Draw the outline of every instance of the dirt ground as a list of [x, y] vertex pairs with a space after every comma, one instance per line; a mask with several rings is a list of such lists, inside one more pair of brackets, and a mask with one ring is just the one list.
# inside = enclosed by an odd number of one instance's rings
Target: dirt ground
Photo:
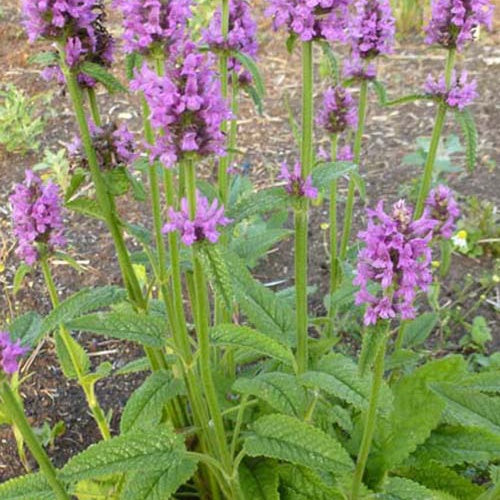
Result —
[[[244, 102], [241, 111], [239, 148], [245, 152], [244, 160], [250, 164], [252, 177], [259, 186], [272, 184], [282, 160], [294, 161], [298, 153], [292, 141], [285, 101], [287, 94], [296, 117], [300, 118], [300, 56], [297, 50], [291, 57], [286, 52], [284, 35], [271, 32], [269, 21], [259, 14], [262, 27], [260, 65], [267, 88], [264, 117], [258, 116], [249, 102]], [[419, 169], [402, 164], [402, 158], [414, 150], [416, 137], [430, 136], [436, 107], [428, 103], [411, 104], [396, 108], [380, 108], [372, 93], [368, 116], [361, 170], [365, 178], [368, 206], [381, 198], [394, 202], [400, 194], [401, 187], [419, 175]], [[498, 138], [500, 119], [498, 98], [500, 75], [500, 13], [497, 7], [495, 31], [485, 35], [458, 59], [458, 67], [464, 67], [477, 79], [479, 96], [471, 108], [479, 131], [479, 166], [474, 174], [461, 173], [450, 176], [448, 182], [461, 196], [474, 195], [499, 205], [500, 169], [491, 167], [500, 162], [500, 142]], [[45, 342], [28, 370], [30, 375], [22, 387], [26, 410], [33, 424], [65, 422], [66, 431], [49, 451], [57, 465], [61, 465], [72, 455], [99, 438], [94, 422], [88, 413], [82, 392], [75, 384], [64, 379], [58, 366], [50, 340]], [[84, 286], [120, 282], [111, 240], [102, 224], [71, 214], [68, 220], [68, 235], [72, 255], [89, 267], [83, 276], [64, 264], [56, 267], [55, 276], [61, 298]], [[40, 79], [38, 68], [28, 64], [28, 58], [42, 46], [30, 47], [20, 25], [19, 11], [15, 0], [3, 0], [0, 15], [0, 86], [11, 83], [33, 95], [53, 88]], [[429, 71], [436, 73], [444, 68], [443, 52], [423, 46], [420, 37], [398, 42], [395, 54], [379, 63], [380, 78], [386, 83], [389, 96], [394, 97], [418, 91]], [[0, 283], [10, 287], [17, 262], [11, 252], [13, 243], [10, 234], [10, 211], [7, 200], [13, 184], [22, 179], [24, 170], [40, 160], [40, 154], [10, 155], [0, 146], [0, 253], [0, 262], [6, 266], [0, 274]], [[318, 291], [311, 299], [311, 309], [321, 312], [321, 298], [328, 288], [327, 262], [320, 223], [327, 220], [328, 206], [324, 205], [312, 211], [310, 227], [310, 283], [318, 286]], [[41, 145], [57, 150], [75, 131], [66, 97], [56, 90], [46, 117], [47, 123]], [[116, 369], [142, 354], [136, 345], [86, 335], [82, 340], [96, 364], [108, 359]], [[113, 425], [116, 430], [121, 409], [128, 396], [142, 381], [142, 375], [129, 375], [100, 382], [96, 390], [104, 409], [113, 411]], [[16, 315], [34, 309], [44, 314], [51, 308], [39, 274], [28, 277], [26, 286], [9, 305], [4, 293], [0, 293], [0, 308], [7, 316], [10, 306]], [[288, 281], [283, 286], [292, 286], [293, 264], [292, 244], [288, 241], [283, 243], [259, 265], [256, 275], [266, 283], [280, 278]], [[452, 296], [468, 272], [476, 276], [492, 271], [494, 262], [489, 258], [473, 259], [454, 254], [452, 268], [444, 293]], [[3, 426], [0, 430], [0, 482], [23, 473], [10, 429]], [[131, 127], [138, 129], [137, 107], [131, 109], [125, 96], [100, 96], [104, 109], [113, 117], [130, 115]], [[121, 202], [120, 208], [131, 222], [148, 221], [148, 209], [133, 202]], [[499, 345], [499, 321], [491, 306], [483, 304], [476, 313], [485, 316], [496, 337], [495, 348]], [[364, 211], [359, 201], [356, 207], [354, 234], [361, 225]], [[446, 133], [454, 132], [461, 135], [457, 125], [448, 119]], [[317, 132], [316, 143], [326, 145], [327, 137]], [[317, 85], [318, 100], [324, 83]], [[347, 185], [341, 185], [341, 195], [345, 195]]]

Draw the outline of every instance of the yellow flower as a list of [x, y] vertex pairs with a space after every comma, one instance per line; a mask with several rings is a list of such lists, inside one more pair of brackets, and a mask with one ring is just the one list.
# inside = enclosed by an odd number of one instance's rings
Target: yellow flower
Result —
[[435, 268], [439, 268], [441, 264], [440, 261], [432, 261], [432, 267]]
[[321, 230], [325, 231], [329, 229], [330, 225], [328, 223], [324, 222], [325, 223], [321, 223], [320, 226]]

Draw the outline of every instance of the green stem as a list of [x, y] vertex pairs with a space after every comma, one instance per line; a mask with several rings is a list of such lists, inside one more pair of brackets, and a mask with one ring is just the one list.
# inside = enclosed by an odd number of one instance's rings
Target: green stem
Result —
[[[302, 373], [307, 370], [308, 362], [308, 314], [307, 291], [308, 259], [308, 199], [304, 197], [297, 201], [294, 217], [295, 223], [295, 282], [296, 304], [297, 342], [296, 360], [298, 372]], [[302, 178], [306, 179], [312, 171], [313, 148], [313, 115], [314, 111], [313, 98], [313, 42], [303, 42], [302, 47], [302, 126], [301, 155]]]
[[[337, 180], [333, 180], [330, 184], [329, 227], [330, 245], [330, 291], [329, 314], [329, 324], [328, 331], [330, 335], [333, 330], [333, 326], [335, 311], [335, 306], [332, 300], [332, 296], [338, 285], [338, 263], [337, 259], [338, 255], [337, 246]], [[331, 161], [335, 163], [337, 155], [338, 139], [338, 134], [333, 134], [331, 138]]]
[[363, 477], [367, 461], [371, 446], [375, 428], [377, 407], [379, 395], [383, 380], [384, 370], [384, 363], [388, 332], [383, 332], [384, 338], [375, 359], [371, 390], [368, 411], [365, 422], [363, 435], [359, 453], [354, 474], [352, 490], [351, 500], [357, 500], [359, 496]]
[[55, 469], [45, 451], [39, 442], [32, 429], [27, 419], [21, 406], [11, 388], [7, 380], [4, 380], [1, 387], [1, 395], [5, 408], [11, 419], [14, 422], [21, 433], [31, 453], [39, 465], [42, 472], [59, 500], [70, 500], [70, 496], [66, 492], [63, 486], [57, 477]]
[[[358, 125], [355, 137], [354, 146], [354, 162], [359, 168], [361, 156], [362, 142], [364, 132], [368, 99], [368, 84], [367, 80], [363, 80], [361, 84], [358, 108]], [[355, 197], [355, 182], [353, 177], [351, 176], [348, 187], [348, 192], [345, 210], [344, 223], [340, 249], [340, 258], [341, 262], [345, 261], [347, 254], [348, 245], [350, 237]]]
[[102, 121], [97, 101], [95, 90], [93, 87], [88, 87], [87, 91], [91, 113], [94, 124], [98, 127], [102, 126]]
[[[92, 387], [85, 383], [84, 379], [85, 373], [83, 373], [79, 362], [74, 353], [70, 337], [70, 333], [63, 324], [59, 330], [60, 337], [67, 351], [78, 382], [84, 392], [88, 405], [101, 433], [102, 437], [106, 440], [111, 438], [111, 434], [109, 426], [104, 413], [98, 402]], [[45, 281], [52, 305], [55, 309], [59, 304], [59, 300], [56, 288], [47, 259], [45, 256], [40, 262]]]
[[[416, 220], [421, 217], [425, 206], [425, 202], [430, 190], [432, 184], [433, 172], [435, 162], [440, 140], [446, 117], [447, 107], [446, 102], [441, 102], [438, 107], [430, 145], [425, 165], [414, 216]], [[450, 86], [452, 73], [455, 61], [456, 49], [450, 49], [447, 56], [445, 72], [445, 80], [447, 88]]]
[[246, 408], [248, 407], [247, 402], [250, 395], [243, 395], [239, 406], [235, 425], [231, 442], [230, 450], [230, 454], [231, 458], [234, 458], [237, 444], [243, 422], [244, 413]]

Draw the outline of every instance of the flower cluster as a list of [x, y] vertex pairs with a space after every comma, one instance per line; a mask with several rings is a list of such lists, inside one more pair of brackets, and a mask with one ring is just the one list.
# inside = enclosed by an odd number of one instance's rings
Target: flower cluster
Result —
[[439, 185], [429, 193], [425, 206], [426, 216], [438, 222], [434, 229], [434, 234], [446, 239], [450, 239], [456, 228], [456, 222], [460, 214], [460, 210], [451, 190], [447, 187], [443, 185]]
[[173, 47], [184, 40], [187, 21], [192, 16], [191, 7], [193, 3], [192, 0], [113, 0], [113, 6], [121, 10], [123, 17], [124, 34], [123, 32], [124, 49], [128, 54], [136, 51], [147, 54], [155, 44], [161, 46], [168, 54]]
[[322, 106], [318, 112], [317, 123], [331, 134], [338, 134], [343, 132], [350, 128], [354, 129], [357, 125], [357, 106], [350, 92], [345, 87], [339, 86], [327, 88], [324, 94]]
[[426, 42], [430, 44], [438, 44], [448, 49], [455, 48], [459, 51], [463, 49], [467, 42], [473, 40], [475, 30], [482, 25], [491, 30], [492, 24], [493, 6], [490, 0], [433, 0], [432, 7], [432, 17], [426, 29]]
[[[222, 50], [240, 52], [254, 58], [257, 54], [258, 50], [257, 33], [257, 25], [251, 14], [250, 6], [246, 0], [232, 0], [230, 3], [229, 22], [229, 28], [226, 41], [222, 34], [222, 13], [220, 8], [216, 11], [208, 28], [202, 34], [203, 41], [208, 44], [211, 49], [215, 51]], [[235, 72], [238, 76], [241, 85], [247, 84], [251, 83], [252, 79], [251, 75], [248, 71], [243, 69], [241, 64], [235, 57], [230, 57], [228, 61], [228, 69]]]
[[352, 49], [354, 54], [362, 59], [370, 59], [381, 54], [388, 54], [392, 52], [394, 43], [395, 29], [395, 20], [392, 14], [391, 8], [389, 0], [358, 0], [356, 4], [356, 14], [352, 17], [350, 25], [350, 38]]
[[[339, 148], [338, 148], [336, 156], [335, 161], [344, 162], [350, 162], [354, 160], [354, 155], [351, 146], [347, 144]], [[331, 154], [324, 148], [320, 146], [317, 153], [317, 158], [325, 162], [332, 162]]]
[[312, 184], [312, 179], [310, 175], [304, 180], [301, 174], [301, 166], [299, 162], [297, 162], [294, 167], [293, 171], [289, 171], [286, 163], [282, 163], [280, 174], [277, 178], [286, 181], [285, 189], [290, 196], [303, 197], [311, 199], [316, 199], [318, 195], [318, 190]]
[[468, 75], [466, 71], [463, 71], [459, 77], [454, 71], [451, 77], [451, 82], [449, 88], [447, 87], [444, 75], [436, 80], [429, 74], [426, 80], [424, 89], [427, 94], [439, 99], [444, 100], [448, 106], [458, 108], [460, 111], [473, 102], [478, 95], [476, 91], [477, 84], [476, 80], [468, 81]]
[[196, 197], [196, 215], [192, 220], [189, 214], [188, 200], [184, 197], [181, 201], [181, 207], [180, 211], [176, 211], [170, 206], [167, 213], [168, 221], [163, 228], [163, 234], [167, 233], [177, 231], [181, 234], [181, 239], [184, 244], [190, 246], [195, 243], [207, 240], [212, 243], [217, 243], [220, 233], [217, 226], [226, 226], [232, 221], [224, 216], [224, 205], [219, 206], [217, 198], [210, 203], [208, 199], [197, 192]]
[[8, 332], [2, 331], [0, 333], [0, 365], [5, 374], [12, 374], [18, 371], [19, 367], [19, 358], [27, 353], [28, 349], [21, 346], [20, 339], [14, 342], [12, 341]]
[[45, 244], [49, 250], [64, 246], [66, 242], [63, 233], [64, 229], [61, 211], [61, 202], [59, 196], [59, 188], [51, 182], [44, 184], [32, 171], [27, 170], [24, 183], [17, 184], [13, 193], [10, 197], [13, 213], [14, 234], [18, 241], [17, 255], [29, 265], [33, 265], [39, 258], [37, 244]]
[[135, 140], [133, 135], [125, 124], [121, 124], [112, 134], [112, 145], [118, 162], [122, 164], [129, 165], [139, 156], [135, 148]]
[[221, 131], [221, 123], [232, 117], [226, 101], [222, 98], [219, 79], [211, 67], [209, 56], [199, 52], [193, 43], [188, 42], [179, 54], [176, 64], [167, 64], [165, 68], [165, 76], [159, 76], [145, 64], [137, 73], [131, 83], [131, 90], [142, 91], [151, 111], [151, 122], [154, 129], [158, 132], [155, 144], [149, 148], [152, 161], [159, 159], [166, 167], [171, 167], [187, 153], [204, 156], [214, 153], [220, 155], [225, 154], [225, 136]]
[[350, 57], [344, 61], [343, 70], [343, 77], [347, 79], [353, 78], [359, 80], [374, 80], [376, 77], [376, 68], [374, 63], [370, 63], [365, 61], [361, 59], [359, 55], [352, 51], [351, 57]]
[[[425, 215], [420, 219], [412, 222], [412, 211], [402, 200], [393, 205], [392, 211], [389, 215], [384, 211], [383, 202], [379, 202], [375, 210], [368, 210], [369, 221], [367, 229], [359, 233], [358, 237], [365, 243], [365, 247], [360, 251], [356, 276], [353, 283], [361, 287], [356, 297], [356, 304], [367, 304], [364, 320], [366, 325], [374, 324], [380, 319], [392, 319], [399, 313], [403, 319], [412, 319], [415, 315], [414, 301], [418, 290], [426, 290], [432, 280], [431, 267], [431, 251], [430, 244], [436, 222]], [[380, 285], [381, 293], [369, 291], [369, 285]]]
[[319, 39], [325, 39], [331, 41], [345, 41], [348, 21], [348, 10], [349, 0], [269, 0], [270, 5], [266, 11], [266, 15], [273, 17], [273, 23], [275, 30], [285, 26], [288, 31], [300, 37], [301, 41], [307, 41]]

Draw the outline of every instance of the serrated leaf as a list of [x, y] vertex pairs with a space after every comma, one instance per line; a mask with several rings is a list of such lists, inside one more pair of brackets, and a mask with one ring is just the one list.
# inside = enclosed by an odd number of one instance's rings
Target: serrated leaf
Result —
[[372, 80], [371, 83], [374, 89], [379, 101], [380, 106], [385, 106], [387, 102], [387, 94], [385, 86], [383, 83], [377, 80]]
[[239, 477], [241, 489], [245, 500], [280, 500], [278, 492], [278, 485], [279, 481], [277, 465], [273, 462], [268, 460], [261, 460], [251, 463], [242, 462], [239, 468]]
[[54, 335], [57, 357], [64, 375], [68, 378], [73, 379], [79, 378], [80, 375], [86, 375], [90, 368], [90, 360], [84, 348], [66, 331], [62, 332], [58, 331]]
[[178, 457], [164, 470], [140, 470], [132, 474], [125, 484], [122, 500], [165, 500], [171, 497], [177, 490], [182, 485], [190, 479], [196, 470], [198, 463], [191, 458], [183, 457]]
[[243, 90], [252, 100], [254, 104], [255, 108], [257, 112], [260, 116], [263, 116], [263, 102], [261, 96], [255, 87], [250, 85], [246, 85]]
[[389, 477], [386, 481], [383, 487], [383, 492], [376, 497], [385, 500], [435, 500], [433, 492], [428, 489], [424, 486], [408, 479], [397, 477]]
[[286, 47], [289, 54], [291, 54], [292, 53], [298, 39], [298, 35], [292, 31], [289, 35], [286, 41]]
[[252, 58], [245, 54], [240, 52], [233, 52], [232, 55], [251, 73], [252, 77], [257, 93], [261, 96], [265, 96], [265, 89], [263, 81], [262, 76], [256, 64]]
[[89, 76], [93, 78], [103, 84], [110, 93], [123, 92], [127, 93], [129, 91], [122, 84], [119, 80], [110, 73], [102, 66], [98, 64], [86, 61], [81, 64], [79, 69], [84, 73]]
[[349, 174], [357, 169], [357, 165], [350, 162], [329, 162], [327, 163], [323, 163], [316, 167], [314, 169], [312, 173], [312, 184], [321, 191], [328, 190], [332, 181]]
[[472, 390], [484, 392], [489, 393], [500, 393], [500, 370], [494, 370], [492, 371], [482, 372], [471, 375], [466, 377], [460, 381], [461, 387], [466, 387]]
[[272, 373], [263, 373], [251, 378], [238, 378], [233, 385], [232, 389], [237, 392], [257, 397], [269, 404], [273, 409], [281, 413], [301, 417], [304, 413], [306, 406], [307, 398], [305, 389], [298, 384], [295, 376], [283, 373], [274, 372]]
[[59, 54], [54, 51], [46, 51], [34, 55], [28, 58], [28, 64], [36, 64], [44, 67], [59, 64]]
[[333, 51], [329, 42], [324, 41], [320, 43], [321, 47], [324, 55], [328, 63], [333, 82], [336, 85], [340, 80], [339, 62], [334, 52]]
[[227, 311], [231, 311], [233, 306], [234, 296], [230, 274], [226, 263], [218, 247], [213, 245], [205, 245], [200, 248], [200, 253], [199, 253], [204, 272], [217, 293], [218, 299], [222, 300], [225, 306]]
[[293, 365], [294, 358], [292, 352], [286, 347], [272, 338], [258, 331], [248, 327], [231, 324], [222, 324], [212, 328], [210, 333], [211, 339], [214, 344], [252, 350], [262, 355], [276, 359], [288, 365]]
[[17, 318], [9, 325], [9, 332], [13, 340], [20, 340], [23, 346], [35, 347], [41, 337], [41, 329], [42, 319], [40, 315], [33, 311], [31, 311]]
[[154, 373], [135, 391], [127, 402], [122, 415], [120, 423], [120, 429], [122, 434], [141, 429], [145, 427], [158, 425], [161, 421], [165, 404], [171, 399], [183, 393], [184, 389], [182, 381], [173, 377], [170, 373], [164, 370], [161, 370]]
[[477, 464], [482, 462], [484, 463], [500, 459], [500, 434], [481, 429], [458, 427], [444, 427], [434, 430], [429, 438], [421, 445], [417, 449], [410, 459], [415, 460], [420, 463], [427, 463], [432, 460], [442, 463], [443, 465], [452, 466], [464, 463]]
[[40, 473], [30, 474], [14, 478], [0, 484], [0, 498], [3, 500], [55, 500], [56, 497], [44, 476]]
[[338, 441], [331, 436], [316, 428], [298, 419], [285, 415], [274, 414], [262, 417], [252, 425], [253, 434], [244, 441], [244, 449], [249, 456], [264, 456], [286, 461], [298, 465], [328, 471], [334, 473], [341, 473], [353, 470], [353, 464], [351, 458]]
[[79, 272], [84, 272], [85, 268], [80, 265], [75, 259], [66, 253], [64, 252], [54, 252], [53, 257], [57, 260], [63, 261], [64, 262], [74, 269]]
[[457, 110], [455, 112], [455, 117], [462, 129], [464, 135], [466, 147], [466, 160], [469, 171], [473, 171], [476, 167], [478, 140], [478, 134], [474, 119], [470, 111], [466, 109], [461, 111]]
[[166, 427], [149, 430], [141, 430], [94, 444], [79, 454], [70, 459], [61, 472], [61, 477], [66, 481], [74, 481], [104, 476], [112, 474], [139, 470], [160, 471], [165, 471], [179, 459], [184, 458], [182, 438]]
[[280, 479], [280, 500], [344, 500], [345, 496], [337, 489], [326, 484], [318, 474], [306, 468], [290, 465], [281, 465], [279, 469]]
[[13, 294], [16, 295], [20, 289], [26, 275], [30, 273], [32, 269], [32, 267], [24, 263], [21, 263], [16, 270], [16, 272], [13, 279]]
[[116, 371], [114, 375], [124, 375], [132, 373], [136, 373], [150, 370], [151, 366], [149, 361], [147, 357], [142, 357], [128, 363]]
[[239, 222], [250, 217], [273, 211], [283, 207], [287, 205], [289, 197], [283, 188], [269, 188], [255, 192], [251, 192], [240, 198], [234, 206], [229, 207], [227, 216], [235, 222]]
[[445, 420], [449, 423], [478, 428], [487, 429], [500, 434], [500, 397], [490, 396], [450, 383], [433, 383], [430, 387], [446, 404], [444, 415]]
[[131, 312], [112, 311], [110, 312], [100, 312], [78, 317], [66, 323], [67, 327], [75, 330], [84, 331], [104, 335], [108, 337], [134, 341], [150, 347], [163, 347], [166, 342], [166, 320], [161, 317], [151, 315], [147, 315]]
[[78, 213], [98, 219], [104, 221], [105, 218], [97, 202], [89, 197], [81, 196], [65, 203], [65, 207], [69, 210], [72, 210]]
[[362, 344], [358, 362], [359, 372], [361, 376], [365, 375], [373, 364], [377, 354], [382, 345], [385, 340], [384, 334], [382, 333], [385, 328], [382, 324], [381, 328], [376, 326], [374, 328], [365, 330], [362, 336]]
[[428, 313], [425, 313], [419, 316], [407, 324], [404, 330], [403, 339], [403, 347], [415, 347], [425, 342], [439, 320], [439, 314], [432, 312]]

